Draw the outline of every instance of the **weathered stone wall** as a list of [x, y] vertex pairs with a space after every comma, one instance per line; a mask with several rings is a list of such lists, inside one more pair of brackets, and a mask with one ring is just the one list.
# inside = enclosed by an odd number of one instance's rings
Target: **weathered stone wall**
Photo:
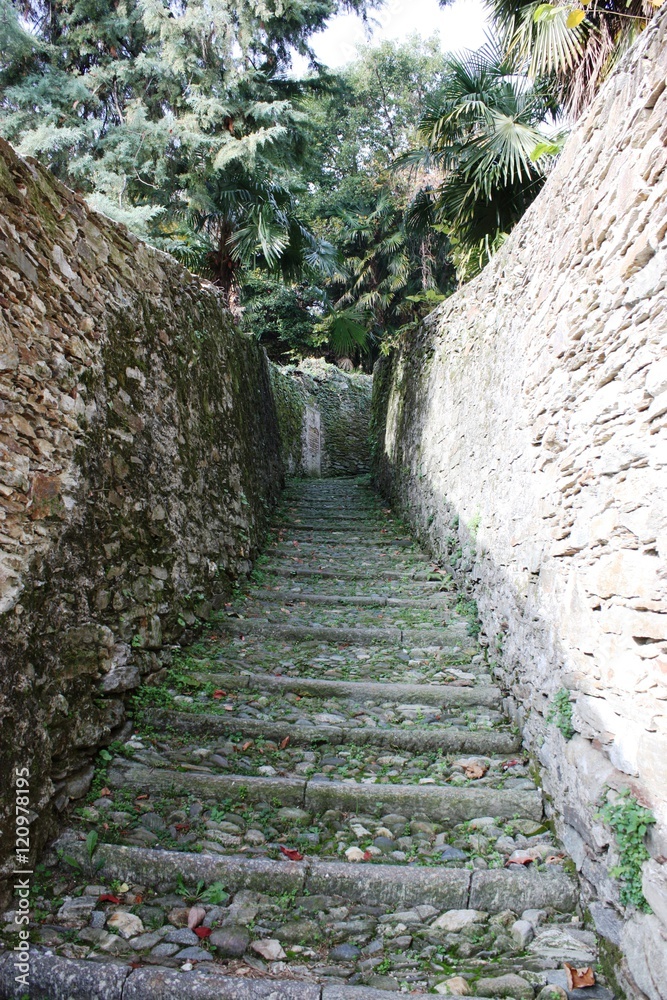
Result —
[[249, 570], [282, 478], [278, 431], [266, 357], [254, 340], [237, 334], [214, 288], [205, 287], [170, 257], [152, 250], [115, 224], [96, 214], [34, 162], [22, 162], [6, 143], [0, 142], [0, 769], [1, 874], [13, 869], [12, 776], [15, 765], [31, 768], [32, 846], [38, 847], [71, 797], [83, 794], [91, 777], [91, 751], [121, 731], [125, 720], [124, 695], [169, 659], [169, 647], [228, 594], [232, 581]]
[[[372, 434], [375, 475], [438, 556], [471, 579], [489, 646], [528, 744], [544, 767], [544, 783], [560, 833], [582, 874], [598, 929], [627, 955], [621, 970], [632, 996], [667, 997], [667, 431], [667, 10], [657, 17], [622, 63], [574, 132], [544, 190], [500, 252], [479, 278], [445, 302], [376, 374]], [[618, 857], [614, 836], [597, 814], [606, 786], [629, 787], [659, 820], [648, 841], [652, 859], [645, 867], [644, 892], [655, 912], [641, 913], [622, 907], [612, 869]], [[547, 716], [555, 694], [565, 687], [572, 695], [576, 735], [568, 742]]]
[[289, 474], [299, 476], [325, 476], [357, 475], [369, 471], [369, 431], [373, 377], [359, 373], [348, 373], [320, 359], [306, 359], [297, 366], [272, 367], [272, 379], [279, 420], [283, 461]]

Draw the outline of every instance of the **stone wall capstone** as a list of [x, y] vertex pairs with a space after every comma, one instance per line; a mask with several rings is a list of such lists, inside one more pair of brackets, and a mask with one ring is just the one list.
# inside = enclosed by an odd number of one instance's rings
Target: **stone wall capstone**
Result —
[[225, 598], [235, 580], [249, 570], [283, 480], [279, 435], [266, 355], [254, 340], [236, 332], [215, 288], [203, 284], [169, 257], [145, 245], [120, 226], [95, 213], [35, 162], [20, 160], [6, 142], [0, 141], [0, 768], [0, 877], [13, 869], [13, 768], [30, 767], [33, 850], [38, 850], [70, 799], [84, 794], [91, 780], [93, 751], [124, 731], [126, 693], [169, 663], [170, 648]]
[[[394, 499], [436, 556], [472, 582], [492, 660], [529, 748], [543, 766], [544, 789], [565, 847], [576, 861], [598, 930], [623, 956], [619, 973], [630, 996], [667, 998], [667, 334], [667, 9], [658, 15], [627, 54], [572, 134], [548, 183], [501, 250], [478, 278], [446, 301], [376, 370], [371, 438], [375, 479]], [[607, 790], [627, 787], [658, 819], [647, 840], [652, 859], [644, 867], [644, 892], [654, 912], [643, 913], [622, 905], [613, 869], [618, 860], [617, 840], [598, 814]], [[575, 736], [567, 740], [551, 715], [556, 694], [569, 692]]]

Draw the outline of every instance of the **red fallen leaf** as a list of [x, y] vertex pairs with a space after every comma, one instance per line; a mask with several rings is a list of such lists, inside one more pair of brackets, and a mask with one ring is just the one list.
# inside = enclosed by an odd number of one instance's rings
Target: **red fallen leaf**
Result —
[[132, 969], [137, 969], [141, 967], [141, 963], [136, 961], [134, 961], [129, 963], [129, 967]]
[[514, 766], [519, 765], [523, 762], [519, 759], [511, 759], [513, 760], [503, 762], [501, 766], [502, 770], [506, 770]]
[[141, 895], [136, 895], [135, 898], [135, 905], [139, 905], [143, 903], [143, 896]]
[[280, 743], [280, 749], [283, 750], [289, 745], [290, 741], [290, 737], [288, 734]]
[[548, 864], [560, 863], [564, 859], [565, 855], [563, 854], [556, 854], [554, 855], [550, 855], [545, 858], [545, 863]]
[[149, 794], [141, 794], [136, 797], [137, 801], [141, 800], [145, 800], [149, 798]]
[[184, 831], [186, 832], [190, 830], [190, 822], [182, 822], [174, 824], [176, 830], [180, 832]]
[[366, 850], [363, 855], [363, 860], [366, 861], [370, 861], [373, 859], [373, 855], [370, 851]]
[[108, 787], [104, 787], [100, 792], [100, 796], [111, 796], [111, 792], [109, 788]]
[[219, 689], [214, 691], [212, 697], [217, 700], [218, 700], [225, 696], [226, 692], [223, 690]]
[[118, 904], [121, 902], [120, 897], [109, 893], [99, 895], [99, 902], [110, 902], [114, 904]]
[[200, 927], [195, 927], [194, 932], [199, 939], [208, 938], [211, 934], [211, 929], [207, 927]]
[[240, 750], [245, 751], [249, 749], [253, 745], [253, 741], [251, 740], [246, 740], [242, 745]]
[[594, 986], [596, 981], [592, 967], [585, 967], [577, 968], [567, 963], [564, 963], [567, 979], [568, 989], [571, 990], [585, 987]]
[[297, 850], [288, 848], [282, 845], [279, 845], [279, 848], [282, 854], [287, 858], [292, 861], [298, 861], [303, 860], [303, 855]]
[[224, 710], [231, 712], [234, 710], [234, 706], [232, 705], [227, 704], [223, 706]]

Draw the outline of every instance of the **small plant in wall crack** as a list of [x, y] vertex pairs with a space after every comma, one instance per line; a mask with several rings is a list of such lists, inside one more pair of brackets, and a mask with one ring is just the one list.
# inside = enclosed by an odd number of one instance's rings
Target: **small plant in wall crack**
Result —
[[624, 789], [619, 795], [604, 805], [599, 815], [614, 831], [619, 854], [619, 863], [611, 870], [611, 874], [621, 882], [620, 899], [624, 905], [632, 905], [646, 912], [650, 912], [650, 908], [643, 894], [642, 887], [642, 867], [645, 861], [649, 859], [649, 853], [645, 845], [645, 837], [650, 825], [656, 822], [652, 812], [641, 805], [628, 789]]
[[546, 722], [553, 722], [567, 740], [571, 739], [575, 732], [572, 722], [572, 716], [573, 710], [569, 690], [565, 688], [561, 688], [554, 696], [552, 704], [546, 716]]

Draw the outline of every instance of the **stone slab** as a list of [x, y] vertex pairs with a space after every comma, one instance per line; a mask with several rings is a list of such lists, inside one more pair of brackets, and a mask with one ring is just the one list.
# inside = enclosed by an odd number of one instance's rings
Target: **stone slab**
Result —
[[278, 980], [246, 979], [239, 977], [230, 977], [194, 970], [188, 973], [173, 969], [141, 968], [132, 973], [123, 992], [123, 1000], [320, 1000], [322, 988], [318, 985], [282, 979]]
[[279, 794], [283, 805], [301, 805], [304, 800], [306, 781], [298, 778], [274, 778], [180, 772], [169, 769], [152, 768], [138, 764], [113, 765], [109, 768], [107, 781], [110, 787], [141, 789], [149, 790], [151, 794], [172, 789], [183, 789], [201, 795], [223, 799], [232, 796], [244, 795], [247, 801], [261, 801], [272, 795]]
[[352, 900], [375, 906], [385, 906], [392, 910], [406, 909], [425, 903], [441, 909], [462, 909], [466, 907], [471, 874], [468, 870], [420, 867], [416, 866], [404, 867], [378, 864], [368, 865], [318, 861], [311, 864], [308, 870], [306, 888], [310, 894], [341, 895]]
[[263, 692], [272, 691], [306, 692], [315, 696], [351, 698], [363, 701], [370, 700], [395, 701], [401, 703], [414, 703], [440, 706], [459, 705], [463, 706], [480, 705], [489, 707], [498, 706], [501, 701], [500, 689], [492, 685], [469, 686], [392, 683], [341, 681], [310, 678], [300, 678], [259, 674], [228, 674], [208, 672], [198, 672], [193, 675], [195, 679], [203, 683], [211, 682], [224, 689], [260, 688]]
[[577, 886], [575, 880], [562, 871], [552, 870], [540, 872], [499, 869], [473, 872], [468, 907], [489, 912], [498, 912], [507, 908], [519, 914], [526, 909], [540, 909], [551, 907], [560, 912], [572, 912], [576, 909], [578, 901]]
[[21, 1000], [29, 996], [31, 1000], [125, 1000], [124, 987], [131, 971], [129, 967], [125, 967], [112, 963], [96, 963], [77, 960], [70, 960], [49, 953], [31, 944], [29, 964], [30, 968], [28, 989], [16, 980], [17, 971], [14, 965], [14, 953], [6, 953], [0, 957], [0, 997], [4, 1000]]
[[[305, 885], [307, 866], [301, 862], [275, 861], [262, 858], [252, 858], [171, 851], [107, 844], [100, 844], [95, 853], [95, 862], [101, 864], [98, 877], [149, 885], [159, 892], [172, 891], [181, 876], [186, 885], [195, 885], [202, 880], [207, 884], [221, 880], [228, 891], [233, 892], [243, 889], [265, 892], [269, 889], [273, 893], [294, 892], [301, 893]], [[68, 833], [55, 842], [54, 847], [72, 855], [84, 865], [87, 860], [85, 844]]]
[[540, 821], [543, 813], [542, 798], [539, 792], [502, 789], [482, 789], [439, 786], [346, 783], [337, 781], [325, 782], [310, 782], [306, 786], [305, 805], [308, 810], [319, 813], [332, 808], [362, 811], [383, 808], [385, 812], [397, 812], [409, 815], [420, 812], [444, 824], [453, 825], [482, 816], [491, 816], [509, 820], [515, 815]]
[[443, 753], [464, 752], [470, 755], [481, 754], [510, 754], [521, 750], [521, 738], [511, 733], [479, 730], [473, 731], [454, 728], [423, 728], [410, 730], [399, 728], [361, 728], [341, 726], [295, 726], [288, 723], [273, 723], [266, 721], [230, 719], [217, 715], [201, 713], [181, 713], [169, 710], [156, 710], [146, 713], [146, 721], [157, 727], [169, 726], [178, 731], [200, 736], [218, 736], [241, 732], [250, 739], [263, 734], [265, 738], [280, 742], [288, 734], [292, 745], [353, 742], [357, 745], [372, 745], [419, 752], [440, 749]]

